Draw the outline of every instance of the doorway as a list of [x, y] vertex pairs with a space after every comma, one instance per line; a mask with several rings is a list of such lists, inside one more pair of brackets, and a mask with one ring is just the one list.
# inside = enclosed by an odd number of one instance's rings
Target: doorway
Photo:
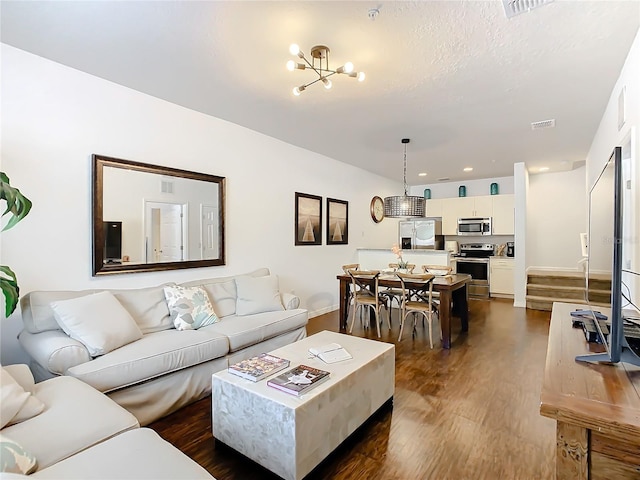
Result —
[[163, 202], [156, 202], [146, 201], [144, 219], [145, 256], [147, 263], [170, 262], [181, 261], [188, 257], [186, 236], [187, 232], [187, 205]]

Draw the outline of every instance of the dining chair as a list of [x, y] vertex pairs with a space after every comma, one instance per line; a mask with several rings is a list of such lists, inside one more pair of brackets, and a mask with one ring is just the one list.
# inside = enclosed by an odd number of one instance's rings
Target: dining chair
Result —
[[[386, 306], [386, 299], [378, 293], [379, 283], [378, 278], [380, 274], [380, 270], [349, 270], [348, 273], [352, 281], [354, 307], [353, 312], [351, 325], [349, 333], [352, 333], [356, 315], [359, 309], [363, 308], [367, 311], [372, 308], [374, 312], [378, 338], [380, 336], [381, 308]], [[364, 324], [366, 329], [367, 324], [366, 320]], [[389, 314], [387, 311], [387, 316], [389, 320]], [[390, 328], [390, 322], [388, 319]]]
[[[391, 309], [393, 306], [393, 301], [395, 300], [397, 304], [399, 309], [401, 308], [402, 296], [402, 290], [398, 288], [388, 287], [381, 292], [381, 293], [386, 299], [389, 316], [390, 317], [391, 313]], [[415, 268], [415, 264], [407, 264], [406, 273], [412, 273]], [[396, 272], [400, 266], [396, 263], [389, 263], [388, 266]], [[389, 323], [390, 326], [390, 320]]]
[[[429, 273], [437, 276], [441, 276], [450, 275], [453, 269], [449, 266], [439, 265], [422, 265], [422, 269], [424, 273]], [[440, 293], [434, 290], [433, 295], [433, 311], [439, 318]]]
[[402, 292], [401, 317], [400, 331], [398, 341], [401, 340], [405, 322], [410, 313], [414, 315], [414, 320], [412, 336], [415, 336], [416, 330], [416, 324], [418, 315], [427, 320], [429, 331], [430, 346], [433, 348], [433, 282], [436, 275], [428, 274], [410, 274], [396, 273], [397, 277], [400, 279]]
[[[352, 263], [350, 264], [346, 264], [341, 267], [345, 275], [349, 275], [349, 270], [359, 270], [359, 263]], [[348, 288], [347, 297], [347, 301], [349, 306], [348, 309], [350, 309], [353, 302], [353, 291], [350, 285], [347, 284], [347, 290]], [[349, 314], [347, 310], [347, 319]]]

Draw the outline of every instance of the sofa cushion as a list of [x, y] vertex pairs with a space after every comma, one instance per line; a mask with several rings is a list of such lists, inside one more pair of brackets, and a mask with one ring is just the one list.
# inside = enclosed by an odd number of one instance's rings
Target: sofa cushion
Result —
[[38, 333], [51, 330], [59, 330], [60, 328], [55, 318], [54, 313], [51, 307], [52, 302], [77, 298], [98, 292], [94, 290], [86, 290], [84, 291], [34, 291], [26, 294], [20, 299], [22, 319], [25, 329], [31, 333]]
[[13, 377], [5, 367], [0, 368], [0, 428], [24, 421], [37, 415], [42, 412], [44, 408], [44, 404], [32, 394], [31, 389], [25, 390]]
[[54, 302], [51, 305], [56, 319], [61, 328], [72, 338], [77, 340], [85, 345], [92, 356], [99, 356], [139, 339], [142, 337], [142, 333], [129, 313], [109, 291], [103, 291], [98, 293], [73, 299]]
[[[236, 300], [237, 296], [236, 292], [235, 281], [236, 276], [230, 276], [226, 277], [210, 278], [191, 281], [182, 283], [183, 286], [203, 286], [209, 295], [215, 310], [219, 318], [235, 314], [236, 312]], [[243, 275], [251, 277], [261, 277], [270, 275], [269, 269], [265, 268], [261, 268]], [[229, 285], [230, 281], [232, 285]]]
[[207, 293], [219, 318], [235, 314], [236, 308], [236, 304], [237, 292], [235, 280], [230, 280], [225, 282], [207, 283], [203, 284], [202, 286]]
[[44, 470], [40, 470], [34, 474], [33, 478], [57, 480], [63, 479], [70, 480], [134, 479], [138, 480], [215, 479], [202, 467], [179, 450], [164, 440], [154, 430], [142, 428], [126, 432], [58, 463]]
[[122, 305], [131, 315], [138, 325], [143, 334], [169, 329], [174, 327], [165, 298], [163, 287], [171, 284], [167, 283], [159, 286], [137, 289], [130, 289], [110, 290]]
[[284, 310], [280, 296], [277, 276], [271, 274], [270, 276], [258, 277], [240, 276], [235, 279], [236, 283], [237, 292], [236, 315], [241, 316], [249, 315], [266, 312]]
[[69, 368], [67, 374], [78, 378], [102, 392], [106, 392], [138, 383], [226, 355], [229, 350], [228, 339], [224, 335], [209, 329], [217, 324], [195, 330], [178, 331], [174, 329], [157, 332], [143, 336], [141, 339], [88, 362]]
[[201, 327], [215, 323], [218, 319], [205, 289], [201, 286], [186, 287], [177, 285], [164, 286], [164, 292], [169, 309], [174, 325], [177, 330], [186, 330], [197, 329]]
[[303, 309], [296, 309], [292, 310], [268, 312], [241, 317], [237, 316], [225, 317], [218, 323], [205, 327], [199, 331], [213, 331], [228, 337], [230, 352], [234, 352], [304, 326], [308, 323], [308, 311]]
[[21, 445], [0, 433], [0, 472], [24, 474], [28, 474], [35, 470], [37, 463], [35, 456], [23, 448]]
[[140, 426], [135, 417], [113, 401], [90, 386], [71, 377], [62, 376], [35, 384], [35, 394], [45, 405], [44, 412], [26, 421], [4, 428], [2, 432], [34, 455], [38, 462], [39, 470], [125, 431]]

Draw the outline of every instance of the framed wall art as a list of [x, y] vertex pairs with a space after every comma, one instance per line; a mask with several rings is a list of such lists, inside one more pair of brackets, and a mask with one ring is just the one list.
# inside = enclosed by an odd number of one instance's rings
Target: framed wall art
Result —
[[344, 245], [348, 244], [348, 202], [342, 200], [327, 198], [327, 214], [326, 241], [327, 245]]
[[322, 197], [303, 193], [295, 192], [295, 245], [322, 245]]

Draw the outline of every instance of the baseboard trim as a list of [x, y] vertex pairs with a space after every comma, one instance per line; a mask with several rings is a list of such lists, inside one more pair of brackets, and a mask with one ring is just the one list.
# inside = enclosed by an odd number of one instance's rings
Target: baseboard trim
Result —
[[309, 318], [313, 318], [339, 309], [339, 305], [332, 305], [323, 308], [312, 311], [309, 311]]

